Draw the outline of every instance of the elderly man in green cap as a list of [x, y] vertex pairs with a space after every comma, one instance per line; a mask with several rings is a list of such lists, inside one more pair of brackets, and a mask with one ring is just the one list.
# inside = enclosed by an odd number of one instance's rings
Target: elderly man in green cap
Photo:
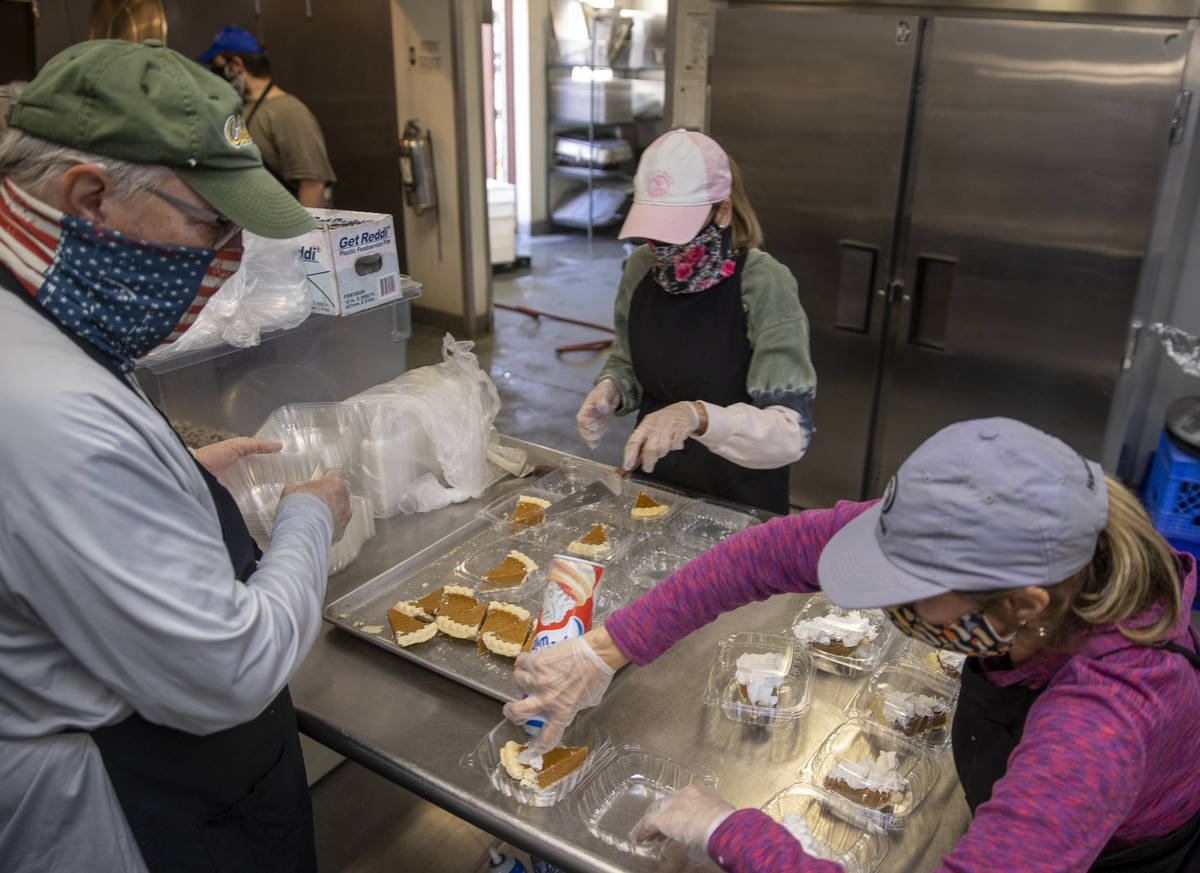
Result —
[[181, 334], [241, 260], [240, 228], [273, 238], [291, 237], [314, 226], [311, 218], [266, 170], [242, 123], [240, 100], [226, 82], [157, 42], [94, 41], [74, 46], [51, 60], [10, 109], [0, 147], [0, 506], [0, 864], [7, 871], [314, 871], [311, 811], [287, 682], [318, 633], [329, 549], [349, 520], [349, 501], [339, 473], [283, 489], [268, 551], [258, 552], [231, 497], [214, 477], [241, 456], [280, 446], [242, 438], [191, 453], [130, 379], [135, 359]]

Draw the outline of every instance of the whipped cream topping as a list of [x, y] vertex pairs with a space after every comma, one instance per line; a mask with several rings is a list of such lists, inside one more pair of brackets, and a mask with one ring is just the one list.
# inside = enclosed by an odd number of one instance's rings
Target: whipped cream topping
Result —
[[912, 692], [894, 690], [880, 693], [883, 713], [890, 719], [907, 721], [915, 716], [933, 716], [942, 715], [948, 712], [950, 706], [944, 699]]
[[749, 653], [739, 656], [736, 663], [736, 680], [739, 685], [744, 685], [751, 704], [761, 706], [776, 706], [778, 702], [777, 690], [790, 668], [790, 659], [786, 653], [768, 653], [759, 654]]
[[829, 772], [826, 778], [839, 779], [855, 790], [867, 790], [892, 794], [902, 792], [907, 788], [908, 782], [899, 772], [897, 762], [897, 753], [893, 751], [883, 751], [875, 758], [867, 756], [858, 761], [839, 760]]
[[848, 647], [854, 647], [866, 640], [874, 640], [878, 635], [879, 631], [877, 623], [872, 622], [869, 616], [861, 610], [850, 610], [845, 612], [831, 612], [823, 616], [800, 621], [793, 626], [792, 631], [797, 640], [806, 644], [814, 642], [826, 644], [836, 640]]

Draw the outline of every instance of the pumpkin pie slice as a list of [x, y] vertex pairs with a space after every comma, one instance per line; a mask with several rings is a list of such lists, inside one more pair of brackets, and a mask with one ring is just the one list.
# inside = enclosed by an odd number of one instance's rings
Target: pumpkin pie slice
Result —
[[612, 553], [612, 546], [607, 537], [603, 524], [596, 524], [588, 533], [568, 545], [567, 552], [592, 560], [600, 560], [610, 557]]
[[[431, 622], [440, 607], [446, 588], [440, 587], [416, 600], [398, 602], [391, 608], [411, 617]], [[468, 594], [472, 593], [471, 589], [466, 589]], [[456, 588], [462, 586], [450, 586]]]
[[393, 608], [389, 608], [387, 612], [389, 621], [395, 641], [399, 646], [406, 647], [431, 639], [438, 633], [438, 626], [432, 622], [424, 622], [412, 616]]
[[511, 550], [498, 565], [484, 574], [482, 580], [481, 591], [488, 591], [519, 587], [524, 581], [528, 573], [538, 569], [538, 565], [531, 559], [518, 550]]
[[439, 630], [449, 636], [460, 639], [475, 640], [485, 616], [488, 606], [486, 602], [477, 602], [472, 599], [473, 603], [469, 606], [463, 606], [452, 611], [440, 610], [436, 618], [436, 625]]
[[491, 603], [477, 639], [477, 653], [481, 655], [485, 651], [491, 651], [501, 656], [515, 658], [521, 651], [529, 632], [532, 621], [529, 611], [517, 605], [497, 601]]
[[669, 511], [669, 505], [658, 502], [643, 492], [639, 490], [630, 515], [636, 519], [647, 519], [659, 517]]
[[500, 751], [501, 762], [510, 776], [526, 787], [535, 789], [546, 789], [580, 768], [587, 759], [587, 746], [558, 746], [543, 754], [540, 768], [520, 764], [518, 760], [519, 755], [526, 747], [509, 740]]
[[509, 535], [514, 535], [530, 528], [541, 524], [544, 520], [544, 509], [550, 505], [549, 500], [520, 494], [518, 501], [508, 519], [509, 524], [508, 529]]

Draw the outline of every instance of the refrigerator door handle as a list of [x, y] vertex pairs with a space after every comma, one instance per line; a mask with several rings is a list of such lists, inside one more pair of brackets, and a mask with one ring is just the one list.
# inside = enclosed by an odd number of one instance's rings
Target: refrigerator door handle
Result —
[[918, 255], [916, 262], [915, 288], [912, 296], [901, 292], [900, 299], [906, 302], [912, 302], [913, 309], [909, 324], [908, 340], [910, 344], [943, 351], [947, 349], [947, 332], [953, 288], [956, 259], [947, 257], [930, 255]]
[[865, 334], [869, 329], [872, 303], [872, 291], [878, 257], [878, 248], [868, 244], [851, 240], [840, 240], [839, 245], [839, 257], [840, 263], [834, 319], [834, 325], [836, 329]]

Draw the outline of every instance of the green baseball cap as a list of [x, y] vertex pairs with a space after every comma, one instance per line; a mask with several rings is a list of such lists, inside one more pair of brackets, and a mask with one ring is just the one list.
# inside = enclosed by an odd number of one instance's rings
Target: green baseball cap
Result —
[[242, 102], [227, 82], [155, 39], [140, 44], [119, 40], [95, 40], [75, 44], [52, 58], [7, 111], [8, 124], [29, 134], [65, 146], [131, 162], [168, 166], [225, 217], [254, 233], [271, 238], [290, 238], [317, 227], [313, 218], [264, 166], [261, 153], [248, 134], [241, 114]]

